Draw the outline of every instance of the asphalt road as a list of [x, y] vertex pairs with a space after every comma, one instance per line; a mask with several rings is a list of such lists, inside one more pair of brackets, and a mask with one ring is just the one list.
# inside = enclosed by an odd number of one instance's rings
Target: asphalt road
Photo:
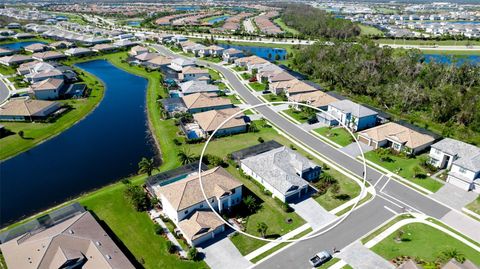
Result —
[[[254, 268], [311, 268], [307, 260], [317, 252], [324, 249], [331, 250], [335, 247], [341, 249], [364, 235], [394, 215], [387, 207], [399, 213], [405, 210], [417, 211], [439, 219], [451, 210], [447, 207], [417, 192], [394, 180], [387, 181], [382, 173], [367, 166], [366, 175], [367, 180], [373, 185], [383, 177], [382, 181], [376, 186], [377, 194], [373, 200], [354, 211], [350, 216], [332, 230], [322, 235], [309, 240], [296, 243], [289, 247], [287, 251], [282, 251], [264, 262], [259, 264]], [[264, 117], [277, 126], [281, 130], [340, 166], [361, 177], [364, 171], [362, 163], [327, 144], [283, 117], [267, 106], [256, 108]], [[248, 104], [253, 105], [262, 103], [236, 76], [229, 68], [196, 59], [197, 63], [201, 65], [207, 65], [222, 73], [231, 85]], [[175, 54], [162, 46], [154, 45], [156, 49], [163, 54], [175, 57], [186, 57]]]
[[8, 98], [9, 94], [9, 90], [6, 85], [1, 79], [0, 81], [0, 104], [2, 104]]

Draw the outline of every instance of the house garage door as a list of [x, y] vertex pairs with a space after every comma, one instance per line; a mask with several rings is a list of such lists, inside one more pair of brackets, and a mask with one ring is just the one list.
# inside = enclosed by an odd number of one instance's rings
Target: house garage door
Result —
[[447, 180], [447, 182], [456, 186], [464, 190], [468, 191], [471, 184], [464, 181], [463, 181], [451, 176], [449, 176]]
[[358, 137], [358, 141], [363, 143], [367, 145], [369, 145], [369, 139], [366, 138], [360, 135]]

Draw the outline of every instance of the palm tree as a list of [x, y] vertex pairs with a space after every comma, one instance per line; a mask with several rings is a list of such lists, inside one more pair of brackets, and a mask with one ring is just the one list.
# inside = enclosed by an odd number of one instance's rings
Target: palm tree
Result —
[[182, 165], [185, 165], [193, 162], [197, 159], [194, 154], [191, 154], [189, 150], [187, 148], [183, 148], [177, 155]]
[[158, 170], [158, 169], [155, 165], [154, 158], [148, 159], [144, 157], [143, 157], [141, 161], [138, 163], [139, 171], [140, 174], [145, 173], [147, 173], [148, 176], [151, 176], [153, 170]]
[[261, 222], [257, 224], [257, 232], [259, 232], [264, 239], [266, 237], [266, 233], [268, 229], [268, 225], [264, 222]]

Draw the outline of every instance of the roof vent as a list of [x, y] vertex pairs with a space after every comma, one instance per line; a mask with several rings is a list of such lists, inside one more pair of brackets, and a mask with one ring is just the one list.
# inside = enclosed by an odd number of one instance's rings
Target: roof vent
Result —
[[107, 254], [104, 256], [108, 259], [111, 259], [111, 256]]
[[101, 246], [101, 242], [100, 241], [96, 241], [96, 245], [99, 246]]
[[74, 234], [74, 232], [71, 228], [69, 231], [70, 234]]

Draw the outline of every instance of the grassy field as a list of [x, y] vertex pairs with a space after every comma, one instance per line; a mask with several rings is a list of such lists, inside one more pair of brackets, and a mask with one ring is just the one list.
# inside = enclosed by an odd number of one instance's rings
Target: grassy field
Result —
[[478, 196], [477, 196], [476, 200], [475, 200], [466, 206], [466, 208], [478, 214], [480, 214], [480, 195]]
[[360, 35], [363, 36], [383, 36], [384, 34], [382, 31], [374, 27], [363, 24], [358, 24], [358, 27], [359, 25], [361, 31]]
[[362, 244], [364, 244], [373, 239], [380, 234], [396, 223], [402, 220], [406, 219], [413, 218], [413, 216], [408, 214], [404, 214], [396, 216], [394, 219], [393, 219], [381, 227], [377, 229], [363, 238], [361, 240]]
[[[284, 101], [281, 97], [272, 93], [268, 94], [263, 95], [263, 97], [269, 102], [277, 102]], [[280, 104], [274, 104], [277, 105], [282, 105]]]
[[346, 146], [352, 143], [353, 138], [350, 133], [343, 128], [333, 128], [324, 127], [316, 129], [314, 131], [323, 136], [327, 138], [341, 146]]
[[265, 83], [255, 82], [250, 82], [249, 84], [251, 88], [255, 90], [256, 91], [263, 91], [267, 89], [267, 85]]
[[400, 228], [404, 233], [400, 242], [396, 241], [397, 233], [395, 232], [373, 247], [372, 250], [389, 261], [399, 256], [409, 256], [422, 259], [426, 261], [433, 262], [442, 256], [442, 252], [454, 249], [460, 252], [468, 259], [477, 265], [480, 265], [480, 256], [478, 252], [454, 238], [428, 225], [420, 223], [411, 223]]
[[301, 33], [295, 29], [290, 27], [286, 25], [280, 17], [273, 20], [273, 22], [277, 24], [280, 28], [286, 32], [290, 33], [294, 35], [298, 35]]
[[426, 176], [427, 172], [420, 164], [420, 155], [412, 158], [402, 157], [391, 154], [389, 156], [392, 161], [382, 161], [377, 151], [371, 151], [366, 153], [365, 154], [365, 158], [369, 160], [406, 179], [412, 182], [433, 192], [438, 191], [443, 185], [442, 183], [433, 179], [429, 177], [421, 178], [414, 178], [414, 170], [417, 166]]
[[[88, 98], [71, 100], [60, 100], [62, 104], [72, 106], [70, 110], [51, 123], [31, 122], [2, 122], [5, 128], [15, 133], [0, 140], [0, 161], [14, 156], [20, 153], [30, 149], [39, 143], [48, 139], [58, 134], [72, 126], [87, 115], [99, 104], [103, 97], [104, 93], [104, 87], [97, 78], [85, 72], [79, 72], [79, 76], [87, 85], [92, 91]], [[20, 137], [17, 133], [20, 131], [24, 131], [24, 138]]]

